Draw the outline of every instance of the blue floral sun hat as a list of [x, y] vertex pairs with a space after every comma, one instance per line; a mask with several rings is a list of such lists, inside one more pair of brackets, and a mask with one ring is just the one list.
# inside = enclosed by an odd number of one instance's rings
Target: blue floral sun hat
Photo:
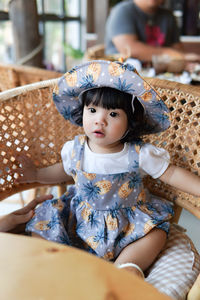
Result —
[[54, 102], [58, 110], [63, 116], [67, 120], [74, 124], [78, 125], [72, 115], [72, 111], [76, 109], [81, 99], [82, 94], [87, 90], [102, 87], [109, 87], [117, 89], [133, 95], [133, 102], [135, 97], [136, 97], [144, 107], [147, 119], [152, 124], [150, 133], [160, 132], [166, 130], [170, 125], [168, 109], [162, 100], [152, 87], [142, 78], [139, 75], [133, 66], [125, 63], [117, 62], [119, 61], [114, 62], [99, 60], [86, 62], [73, 68], [60, 78], [57, 85], [54, 90], [53, 97]]

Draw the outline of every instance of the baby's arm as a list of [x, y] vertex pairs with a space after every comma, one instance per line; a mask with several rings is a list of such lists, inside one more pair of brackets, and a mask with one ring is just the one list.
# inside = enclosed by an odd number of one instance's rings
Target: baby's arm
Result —
[[167, 169], [159, 178], [162, 181], [174, 187], [183, 191], [194, 195], [199, 197], [200, 195], [200, 177], [197, 176], [189, 171], [171, 164]]
[[62, 163], [58, 163], [56, 164], [45, 168], [37, 169], [36, 178], [36, 182], [43, 183], [55, 184], [69, 181], [70, 179], [71, 181], [71, 176], [67, 175], [64, 170]]
[[58, 163], [54, 165], [47, 167], [39, 169], [37, 169], [33, 162], [30, 158], [25, 155], [21, 155], [17, 157], [17, 161], [19, 162], [20, 166], [17, 171], [23, 175], [19, 177], [17, 181], [20, 183], [30, 183], [37, 182], [45, 184], [56, 184], [64, 182], [71, 180], [71, 176], [67, 175], [64, 170], [62, 163]]

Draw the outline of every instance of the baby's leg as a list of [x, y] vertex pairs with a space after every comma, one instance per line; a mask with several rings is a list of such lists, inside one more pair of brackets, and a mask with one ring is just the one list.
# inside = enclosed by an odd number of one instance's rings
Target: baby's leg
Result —
[[37, 234], [33, 232], [32, 231], [31, 236], [34, 237], [44, 239], [43, 237], [38, 234]]
[[[115, 261], [115, 265], [119, 265], [127, 263], [131, 263], [135, 264], [141, 268], [144, 271], [151, 265], [165, 245], [167, 235], [166, 234], [163, 230], [156, 228], [152, 230], [148, 233], [148, 234], [136, 241], [130, 244], [121, 251], [121, 252]], [[141, 272], [136, 268], [129, 266], [127, 266], [127, 270], [129, 270], [141, 276]]]
[[196, 280], [194, 284], [188, 294], [187, 299], [188, 300], [193, 300], [197, 299], [196, 300], [200, 299], [200, 273]]

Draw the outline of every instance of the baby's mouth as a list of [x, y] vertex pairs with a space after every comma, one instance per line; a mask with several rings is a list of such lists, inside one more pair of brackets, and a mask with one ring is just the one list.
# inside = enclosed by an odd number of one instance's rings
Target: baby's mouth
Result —
[[102, 136], [101, 137], [104, 136], [104, 132], [100, 130], [96, 130], [93, 132], [96, 136], [100, 136], [98, 137]]

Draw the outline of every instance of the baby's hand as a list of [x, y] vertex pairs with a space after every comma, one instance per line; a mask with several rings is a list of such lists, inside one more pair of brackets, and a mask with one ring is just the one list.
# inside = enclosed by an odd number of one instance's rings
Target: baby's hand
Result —
[[29, 157], [24, 154], [21, 154], [17, 156], [16, 159], [19, 164], [19, 168], [16, 170], [19, 175], [19, 177], [16, 181], [18, 182], [16, 183], [32, 183], [37, 181], [37, 169], [33, 162]]

